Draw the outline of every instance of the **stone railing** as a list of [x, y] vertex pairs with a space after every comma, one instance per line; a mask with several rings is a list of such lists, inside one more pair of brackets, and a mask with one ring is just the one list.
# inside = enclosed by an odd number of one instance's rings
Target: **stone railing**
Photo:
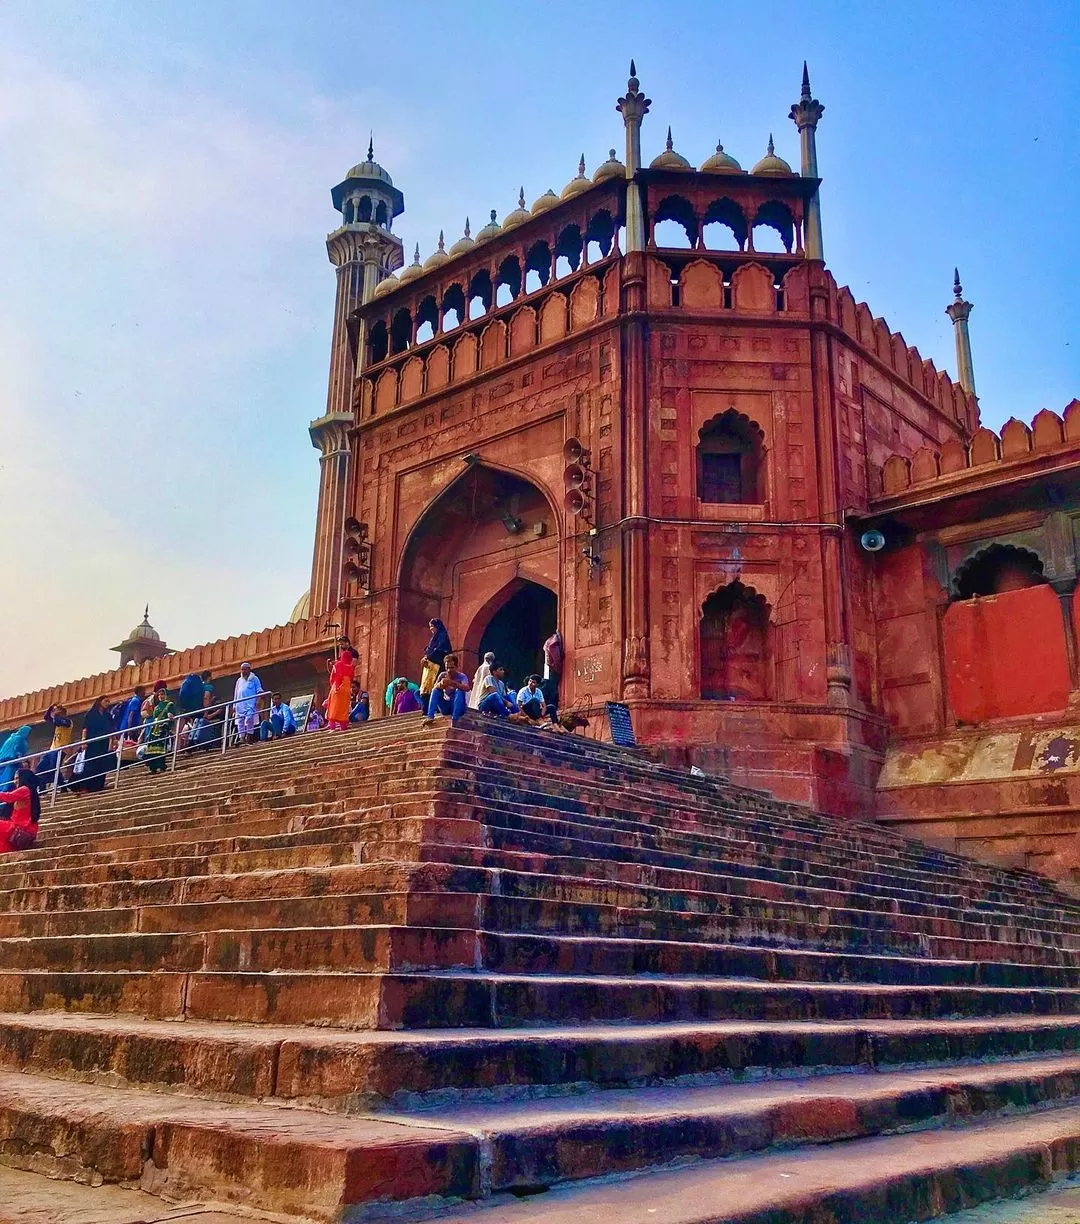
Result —
[[188, 648], [139, 665], [131, 665], [28, 693], [0, 700], [0, 729], [38, 720], [51, 704], [62, 703], [73, 713], [86, 709], [96, 698], [129, 694], [135, 686], [148, 688], [161, 678], [171, 686], [190, 673], [210, 670], [216, 677], [223, 671], [236, 671], [242, 661], [249, 661], [255, 667], [304, 653], [305, 649], [333, 639], [333, 630], [328, 637], [324, 618], [311, 618]]
[[982, 475], [991, 464], [1007, 464], [1028, 458], [1035, 453], [1045, 453], [1067, 448], [1076, 449], [1080, 454], [1080, 400], [1073, 399], [1061, 416], [1049, 410], [1042, 410], [1034, 418], [1030, 428], [1015, 417], [1006, 422], [999, 435], [987, 428], [977, 429], [967, 445], [957, 440], [947, 442], [939, 448], [922, 447], [909, 457], [894, 454], [883, 465], [881, 476], [882, 497], [896, 496], [911, 488], [978, 469]]

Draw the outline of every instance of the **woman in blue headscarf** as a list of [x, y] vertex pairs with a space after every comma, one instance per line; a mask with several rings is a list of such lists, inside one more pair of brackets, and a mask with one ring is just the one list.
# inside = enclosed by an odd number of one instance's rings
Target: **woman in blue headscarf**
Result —
[[422, 675], [419, 692], [423, 696], [429, 695], [442, 668], [446, 654], [451, 651], [452, 645], [448, 632], [443, 622], [437, 618], [433, 618], [428, 622], [431, 635], [421, 660]]
[[14, 763], [29, 754], [29, 738], [31, 731], [31, 726], [27, 724], [10, 734], [0, 747], [0, 787], [5, 789], [13, 783], [19, 765]]

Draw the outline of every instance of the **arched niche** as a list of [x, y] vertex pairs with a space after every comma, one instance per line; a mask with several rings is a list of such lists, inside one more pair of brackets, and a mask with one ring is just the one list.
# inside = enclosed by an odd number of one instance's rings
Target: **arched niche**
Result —
[[730, 408], [706, 423], [700, 431], [696, 452], [697, 495], [700, 501], [713, 504], [761, 504], [765, 501], [764, 434], [760, 427], [744, 414]]
[[773, 691], [773, 664], [771, 646], [770, 609], [765, 596], [736, 579], [709, 595], [702, 606], [699, 624], [699, 673], [700, 695], [705, 700], [771, 700]]

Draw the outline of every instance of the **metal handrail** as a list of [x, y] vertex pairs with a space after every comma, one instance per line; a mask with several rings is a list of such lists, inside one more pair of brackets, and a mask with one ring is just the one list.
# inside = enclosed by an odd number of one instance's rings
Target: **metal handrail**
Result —
[[[132, 733], [137, 733], [136, 744], [143, 739], [149, 723], [141, 722], [135, 726], [76, 741], [56, 749], [48, 748], [0, 763], [5, 768], [31, 762], [50, 751], [57, 752], [50, 784], [52, 791], [49, 807], [54, 807], [60, 788], [60, 769], [65, 756], [78, 755], [78, 751], [92, 744], [116, 739], [115, 787], [118, 787], [124, 761], [121, 754]], [[269, 697], [271, 691], [264, 689], [252, 697], [238, 698], [234, 697], [191, 711], [173, 713], [169, 718], [171, 725], [169, 734], [172, 743], [170, 772], [176, 770], [179, 751], [179, 725], [212, 711], [223, 710], [224, 714], [221, 720], [221, 755], [225, 755], [230, 745], [230, 709], [243, 702], [255, 701], [257, 714], [259, 700], [265, 695]], [[4, 793], [0, 790], [0, 803]]]

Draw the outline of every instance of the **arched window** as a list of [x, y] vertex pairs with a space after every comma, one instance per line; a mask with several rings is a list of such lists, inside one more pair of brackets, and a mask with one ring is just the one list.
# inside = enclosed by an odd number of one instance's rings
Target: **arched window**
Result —
[[377, 364], [387, 357], [389, 349], [389, 339], [387, 327], [385, 321], [379, 320], [373, 324], [370, 333], [369, 341], [371, 353], [370, 359], [372, 364]]
[[590, 220], [585, 234], [587, 262], [592, 262], [605, 257], [611, 252], [615, 234], [615, 227], [611, 213], [606, 209], [600, 209]]
[[412, 319], [409, 310], [403, 307], [397, 311], [393, 317], [390, 330], [391, 344], [391, 351], [395, 354], [406, 351], [412, 344]]
[[577, 270], [581, 263], [584, 246], [580, 226], [573, 224], [564, 228], [559, 235], [555, 247], [556, 260], [555, 267], [556, 278], [561, 278], [571, 274]]
[[968, 559], [959, 567], [954, 578], [954, 586], [957, 599], [964, 600], [979, 596], [988, 596], [1044, 584], [1047, 580], [1044, 575], [1043, 563], [1036, 553], [1027, 549], [1010, 545], [992, 544]]
[[356, 213], [356, 221], [363, 223], [370, 223], [372, 214], [372, 202], [369, 196], [365, 195], [360, 198]]
[[375, 223], [385, 228], [388, 224], [388, 211], [385, 202], [379, 202], [375, 211]]
[[481, 317], [490, 311], [493, 298], [493, 292], [490, 274], [486, 269], [481, 269], [473, 277], [468, 290], [468, 318], [473, 319]]
[[547, 243], [541, 240], [534, 243], [527, 253], [525, 263], [525, 293], [532, 293], [547, 285], [550, 279], [552, 262], [550, 249]]
[[698, 224], [696, 215], [692, 206], [688, 200], [682, 197], [672, 196], [664, 199], [657, 208], [653, 221], [653, 241], [655, 246], [665, 248], [695, 248], [698, 236]]
[[458, 327], [465, 320], [465, 299], [462, 287], [458, 284], [453, 284], [445, 292], [442, 304], [442, 331], [449, 331]]
[[747, 228], [745, 216], [740, 208], [731, 199], [724, 197], [710, 203], [704, 214], [702, 236], [704, 246], [710, 250], [743, 250], [746, 244]]
[[736, 580], [710, 595], [703, 605], [699, 630], [700, 644], [700, 693], [704, 700], [769, 700], [771, 696], [771, 661], [769, 655], [769, 607], [763, 596]]
[[422, 301], [417, 309], [416, 320], [416, 344], [424, 343], [434, 338], [439, 322], [439, 311], [434, 296], [429, 294]]
[[697, 493], [700, 501], [708, 503], [737, 504], [761, 504], [764, 500], [764, 436], [760, 428], [745, 416], [731, 408], [705, 425], [700, 432], [697, 450]]
[[516, 256], [508, 256], [502, 262], [497, 270], [495, 286], [496, 306], [502, 306], [507, 305], [518, 297], [521, 292], [523, 279], [520, 265]]
[[762, 252], [790, 253], [794, 246], [794, 220], [790, 209], [780, 201], [767, 201], [757, 210], [753, 222], [753, 241], [755, 249]]

